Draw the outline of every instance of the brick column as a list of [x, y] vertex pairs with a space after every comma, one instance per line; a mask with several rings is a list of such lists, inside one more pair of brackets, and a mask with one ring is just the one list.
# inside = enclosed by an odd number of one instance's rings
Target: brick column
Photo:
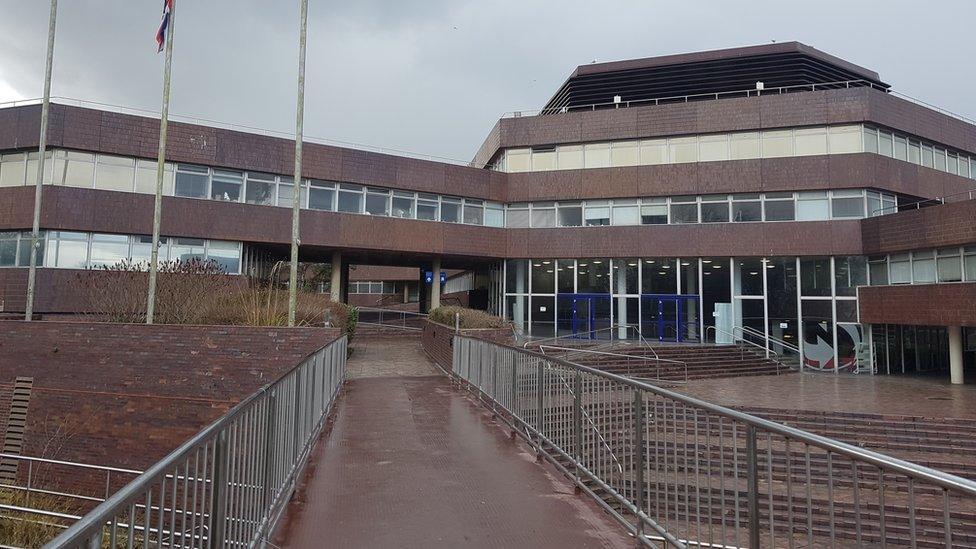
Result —
[[334, 251], [332, 255], [331, 268], [331, 281], [330, 285], [331, 293], [331, 300], [335, 302], [342, 302], [342, 259], [340, 251]]

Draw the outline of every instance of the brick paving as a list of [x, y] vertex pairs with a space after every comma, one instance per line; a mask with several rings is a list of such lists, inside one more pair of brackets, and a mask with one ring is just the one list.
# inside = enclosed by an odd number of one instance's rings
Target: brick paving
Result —
[[426, 357], [421, 347], [419, 333], [414, 337], [374, 338], [370, 337], [357, 337], [352, 344], [353, 351], [347, 362], [347, 379], [375, 377], [426, 376], [437, 375], [441, 373]]

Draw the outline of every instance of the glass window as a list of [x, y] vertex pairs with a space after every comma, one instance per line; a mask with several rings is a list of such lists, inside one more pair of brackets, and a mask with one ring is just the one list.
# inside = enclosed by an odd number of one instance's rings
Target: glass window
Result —
[[795, 156], [816, 155], [820, 155], [827, 154], [828, 148], [827, 127], [815, 127], [813, 128], [799, 128], [794, 131]]
[[64, 175], [64, 185], [68, 186], [86, 188], [92, 188], [94, 176], [94, 155], [89, 153], [85, 153], [69, 151], [66, 154], [66, 161]]
[[548, 228], [556, 226], [556, 212], [555, 203], [550, 202], [538, 203], [532, 204], [531, 217], [531, 226], [535, 228]]
[[754, 159], [760, 157], [760, 145], [759, 132], [739, 132], [731, 134], [730, 143], [731, 159], [735, 160], [742, 159]]
[[612, 222], [613, 225], [636, 225], [640, 224], [640, 218], [638, 202], [636, 199], [618, 199], [613, 201]]
[[848, 257], [839, 257], [835, 258], [835, 295], [840, 296], [856, 296], [856, 287], [867, 285], [867, 259], [862, 256], [850, 256]]
[[945, 149], [938, 147], [934, 147], [933, 150], [934, 164], [934, 168], [941, 171], [946, 171], [947, 168], [946, 163], [946, 153]]
[[118, 191], [132, 191], [134, 184], [134, 159], [130, 158], [119, 157], [103, 155], [98, 155], [97, 160], [97, 166], [95, 182], [95, 188]]
[[796, 221], [822, 220], [829, 219], [829, 201], [827, 195], [827, 191], [810, 191], [797, 193], [796, 212]]
[[866, 126], [863, 128], [864, 152], [875, 153], [879, 152], [878, 133], [878, 129]]
[[175, 192], [176, 196], [195, 198], [205, 198], [208, 196], [209, 168], [202, 166], [179, 164], [177, 170], [176, 175]]
[[50, 232], [49, 242], [45, 257], [45, 265], [63, 268], [83, 269], [87, 268], [88, 248], [88, 235], [83, 233], [60, 231]]
[[216, 200], [236, 202], [240, 202], [241, 191], [243, 184], [243, 173], [223, 170], [214, 169], [211, 187], [211, 198]]
[[206, 241], [202, 239], [186, 238], [171, 238], [170, 261], [180, 261], [185, 263], [194, 260], [205, 260], [205, 245]]
[[717, 134], [715, 135], [709, 135], [701, 136], [699, 143], [699, 153], [701, 161], [720, 161], [729, 159], [729, 134]]
[[485, 218], [484, 222], [485, 226], [494, 227], [504, 227], [504, 211], [502, 203], [486, 202], [485, 207]]
[[701, 223], [717, 223], [729, 221], [729, 204], [727, 195], [707, 195], [701, 197]]
[[831, 270], [829, 258], [801, 258], [800, 266], [801, 278], [801, 295], [806, 296], [831, 296]]
[[910, 254], [899, 254], [891, 255], [889, 261], [889, 275], [891, 284], [906, 284], [911, 282], [911, 267]]
[[246, 178], [245, 201], [250, 204], [265, 205], [274, 205], [275, 201], [275, 176], [268, 174], [249, 172]]
[[16, 265], [17, 257], [18, 233], [14, 232], [0, 232], [0, 267], [12, 267]]
[[952, 174], [958, 174], [958, 156], [954, 153], [948, 153], [947, 171]]
[[965, 280], [968, 281], [976, 281], [976, 246], [968, 246], [964, 248], [964, 258]]
[[[281, 207], [293, 207], [293, 177], [282, 176], [279, 179], [277, 195], [277, 205]], [[303, 207], [307, 204], [308, 184], [306, 179], [303, 183], [299, 200], [299, 206]]]
[[938, 250], [937, 267], [939, 282], [956, 282], [962, 280], [962, 259], [959, 248], [944, 248]]
[[430, 194], [420, 193], [419, 192], [417, 200], [417, 219], [435, 221], [439, 219], [439, 196]]
[[411, 192], [393, 191], [392, 206], [391, 212], [393, 217], [404, 218], [415, 218], [415, 203], [416, 201], [415, 194]]
[[888, 284], [888, 271], [887, 256], [871, 256], [868, 260], [870, 275], [870, 284], [875, 286]]
[[933, 149], [931, 145], [923, 142], [922, 147], [922, 165], [926, 167], [932, 168], [934, 165], [934, 154]]
[[670, 211], [670, 222], [674, 224], [681, 224], [698, 223], [698, 207], [695, 196], [679, 196], [671, 198]]
[[463, 223], [475, 225], [484, 225], [484, 206], [482, 201], [478, 200], [465, 199], [463, 210]]
[[311, 180], [309, 192], [309, 209], [328, 211], [334, 211], [335, 207], [334, 203], [335, 197], [335, 184], [330, 182]]
[[831, 202], [833, 218], [859, 218], [864, 217], [865, 203], [862, 190], [837, 190], [832, 192], [832, 200]]
[[527, 172], [531, 170], [531, 149], [510, 149], [506, 151], [505, 158], [506, 168], [508, 172], [512, 173]]
[[227, 274], [240, 274], [241, 250], [240, 242], [209, 241], [207, 245], [207, 256], [208, 260], [213, 261]]
[[893, 137], [891, 132], [884, 130], [879, 130], [879, 152], [881, 155], [890, 157], [893, 156]]
[[629, 258], [631, 259], [613, 259], [612, 263], [613, 281], [612, 279], [613, 292], [617, 294], [626, 294], [635, 295], [640, 293], [639, 288], [639, 274], [640, 264], [638, 259]]
[[531, 272], [531, 292], [548, 294], [555, 293], [555, 268], [553, 260], [533, 260]]
[[640, 141], [640, 163], [644, 165], [658, 165], [668, 163], [668, 156], [667, 139], [649, 139]]
[[668, 139], [669, 155], [670, 162], [675, 163], [689, 163], [698, 161], [698, 140], [697, 136], [673, 138]]
[[589, 201], [585, 203], [585, 225], [590, 226], [603, 226], [610, 225], [610, 205], [609, 201]]
[[366, 192], [365, 199], [365, 213], [369, 215], [380, 216], [389, 216], [390, 210], [390, 191], [385, 189], [369, 187]]
[[643, 260], [641, 265], [642, 271], [642, 281], [641, 294], [677, 294], [677, 260], [673, 258], [648, 258]]
[[563, 259], [557, 261], [557, 279], [558, 283], [557, 290], [558, 293], [575, 293], [575, 260], [561, 260]]
[[959, 175], [967, 178], [971, 177], [970, 167], [970, 163], [968, 158], [960, 155], [959, 160], [958, 173]]
[[933, 251], [912, 252], [912, 282], [916, 284], [921, 283], [930, 283], [936, 281], [936, 269]]
[[129, 237], [126, 235], [104, 234], [92, 234], [91, 240], [90, 263], [91, 268], [111, 267], [117, 265], [129, 257]]
[[866, 191], [867, 203], [867, 216], [870, 217], [880, 215], [882, 214], [882, 203], [881, 194], [875, 191]]
[[583, 222], [583, 212], [582, 203], [578, 202], [560, 202], [558, 205], [558, 225], [561, 227], [573, 227], [582, 226]]
[[639, 152], [638, 141], [616, 141], [611, 144], [611, 166], [634, 166], [638, 164]]
[[759, 194], [734, 194], [732, 197], [732, 221], [739, 222], [762, 221], [762, 208]]
[[641, 211], [641, 224], [649, 225], [652, 224], [668, 224], [668, 207], [666, 198], [646, 198], [642, 200]]
[[766, 193], [764, 199], [764, 212], [766, 221], [791, 221], [795, 219], [795, 201], [791, 192], [785, 192], [783, 193]]
[[[18, 253], [18, 266], [25, 267], [29, 267], [30, 261], [32, 234], [29, 230], [20, 233], [19, 239], [20, 243]], [[38, 235], [37, 250], [38, 265], [46, 265], [45, 260], [45, 245], [46, 231], [39, 231]]]
[[539, 148], [533, 148], [531, 153], [532, 171], [548, 171], [556, 169], [556, 147], [541, 147]]
[[763, 271], [765, 263], [760, 258], [734, 258], [734, 295], [763, 296]]
[[774, 131], [762, 131], [762, 154], [763, 158], [785, 157], [793, 155], [793, 138], [791, 130], [778, 130]]
[[907, 137], [896, 134], [894, 136], [894, 158], [898, 160], [907, 161], [908, 159], [908, 152]]
[[601, 168], [610, 166], [610, 143], [594, 143], [584, 145], [584, 164], [585, 168]]
[[558, 169], [579, 169], [584, 167], [583, 160], [583, 145], [562, 145], [556, 147], [557, 159], [557, 165]]
[[829, 151], [831, 154], [854, 153], [861, 152], [862, 148], [861, 127], [856, 125], [850, 126], [834, 126], [828, 127], [828, 137]]
[[341, 184], [339, 186], [337, 201], [337, 211], [349, 213], [363, 213], [363, 188], [357, 185]]
[[[137, 264], [141, 263], [143, 268], [147, 268], [151, 260], [152, 236], [147, 236], [140, 235], [130, 237], [131, 246], [130, 257], [133, 262]], [[169, 260], [169, 252], [168, 241], [166, 237], [160, 237], [160, 244], [159, 248], [158, 261], [164, 262]]]
[[579, 260], [577, 263], [577, 293], [610, 293], [609, 260], [601, 259], [593, 259], [591, 260]]
[[25, 170], [26, 154], [22, 153], [14, 153], [0, 156], [0, 187], [21, 186], [25, 185]]
[[908, 161], [917, 164], [921, 164], [921, 145], [919, 141], [912, 139], [908, 139]]
[[[60, 174], [63, 169], [65, 151], [56, 151], [48, 150], [45, 155], [45, 164], [42, 184], [52, 184], [52, 176], [56, 169]], [[35, 184], [37, 175], [38, 161], [39, 155], [37, 151], [28, 153], [26, 168], [26, 184], [31, 185]], [[126, 159], [131, 162], [133, 159]], [[132, 174], [130, 172], [130, 179]]]
[[457, 198], [442, 197], [441, 201], [440, 216], [441, 222], [460, 223], [461, 207], [461, 199]]
[[506, 214], [506, 226], [516, 228], [525, 228], [530, 226], [530, 212], [527, 204], [522, 204], [518, 205], [512, 205], [508, 206]]
[[[157, 162], [145, 160], [137, 160], [136, 164], [135, 179], [135, 192], [140, 193], [155, 194], [157, 183]], [[174, 165], [168, 163], [164, 165], [163, 186], [162, 194], [168, 196], [174, 195]]]
[[528, 293], [529, 283], [529, 261], [522, 259], [510, 259], [506, 261], [505, 274], [506, 272], [506, 293], [514, 293], [523, 294]]

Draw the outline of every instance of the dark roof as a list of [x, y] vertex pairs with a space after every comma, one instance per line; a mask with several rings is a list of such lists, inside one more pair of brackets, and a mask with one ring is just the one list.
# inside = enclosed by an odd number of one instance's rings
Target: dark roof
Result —
[[544, 107], [544, 112], [555, 112], [564, 108], [571, 110], [578, 107], [611, 103], [618, 94], [624, 102], [642, 102], [665, 98], [721, 94], [732, 95], [736, 92], [754, 89], [757, 81], [762, 81], [768, 93], [776, 93], [776, 88], [816, 85], [821, 89], [831, 87], [830, 83], [860, 81], [854, 84], [887, 90], [889, 85], [881, 81], [877, 73], [797, 42], [771, 44], [584, 65], [579, 66]]

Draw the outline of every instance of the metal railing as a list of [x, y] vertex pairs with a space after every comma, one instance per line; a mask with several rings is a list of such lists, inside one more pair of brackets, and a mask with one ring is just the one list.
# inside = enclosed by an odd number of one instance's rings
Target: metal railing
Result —
[[[523, 345], [523, 349], [532, 346], [538, 346], [545, 343], [554, 342], [596, 342], [607, 345], [612, 348], [615, 342], [631, 343], [635, 341], [644, 349], [652, 353], [655, 358], [659, 358], [657, 352], [644, 337], [638, 325], [624, 324], [612, 324], [607, 327], [581, 332], [537, 339], [527, 339]], [[630, 330], [637, 335], [636, 341], [629, 336]], [[622, 330], [625, 334], [624, 338], [619, 335]]]
[[909, 203], [875, 209], [870, 213], [869, 218], [884, 215], [906, 211], [913, 209], [918, 210], [924, 207], [942, 205], [946, 204], [946, 199], [966, 196], [969, 200], [976, 198], [976, 188], [929, 199], [925, 199]]
[[[566, 361], [604, 369], [611, 369], [617, 374], [639, 378], [645, 381], [650, 381], [666, 383], [688, 383], [688, 368], [687, 363], [683, 361], [649, 356], [612, 352], [604, 350], [544, 345], [538, 345], [539, 353], [548, 356], [554, 356]], [[556, 351], [564, 353], [556, 356], [548, 351]], [[602, 362], [602, 366], [593, 366], [596, 361]]]
[[418, 312], [370, 307], [358, 307], [358, 319], [357, 324], [398, 328], [411, 331], [422, 331], [424, 323], [428, 316]]
[[261, 544], [272, 531], [300, 477], [312, 448], [332, 408], [345, 377], [346, 337], [342, 336], [309, 356], [277, 380], [251, 395], [114, 494], [48, 544], [46, 548], [179, 547], [183, 548], [250, 547]]
[[[879, 546], [894, 545], [954, 547], [954, 543], [971, 544], [976, 537], [976, 482], [686, 396], [677, 392], [522, 349], [464, 336], [454, 337], [454, 378], [486, 403], [519, 434], [629, 530], [643, 546], [750, 547]], [[582, 420], [584, 411], [596, 422], [604, 439], [598, 440]]]
[[[717, 334], [721, 333], [730, 337], [731, 341], [730, 345], [735, 345], [739, 347], [740, 351], [740, 360], [744, 359], [747, 351], [746, 346], [752, 347], [763, 353], [764, 357], [775, 364], [777, 375], [780, 371], [780, 367], [788, 370], [794, 367], [784, 359], [782, 355], [771, 349], [766, 345], [759, 344], [746, 338], [742, 327], [736, 326], [729, 331], [712, 326], [707, 326], [704, 331], [705, 339], [707, 342], [709, 330], [716, 334], [715, 339], [717, 342]], [[738, 337], [735, 332], [737, 329], [744, 334]]]

